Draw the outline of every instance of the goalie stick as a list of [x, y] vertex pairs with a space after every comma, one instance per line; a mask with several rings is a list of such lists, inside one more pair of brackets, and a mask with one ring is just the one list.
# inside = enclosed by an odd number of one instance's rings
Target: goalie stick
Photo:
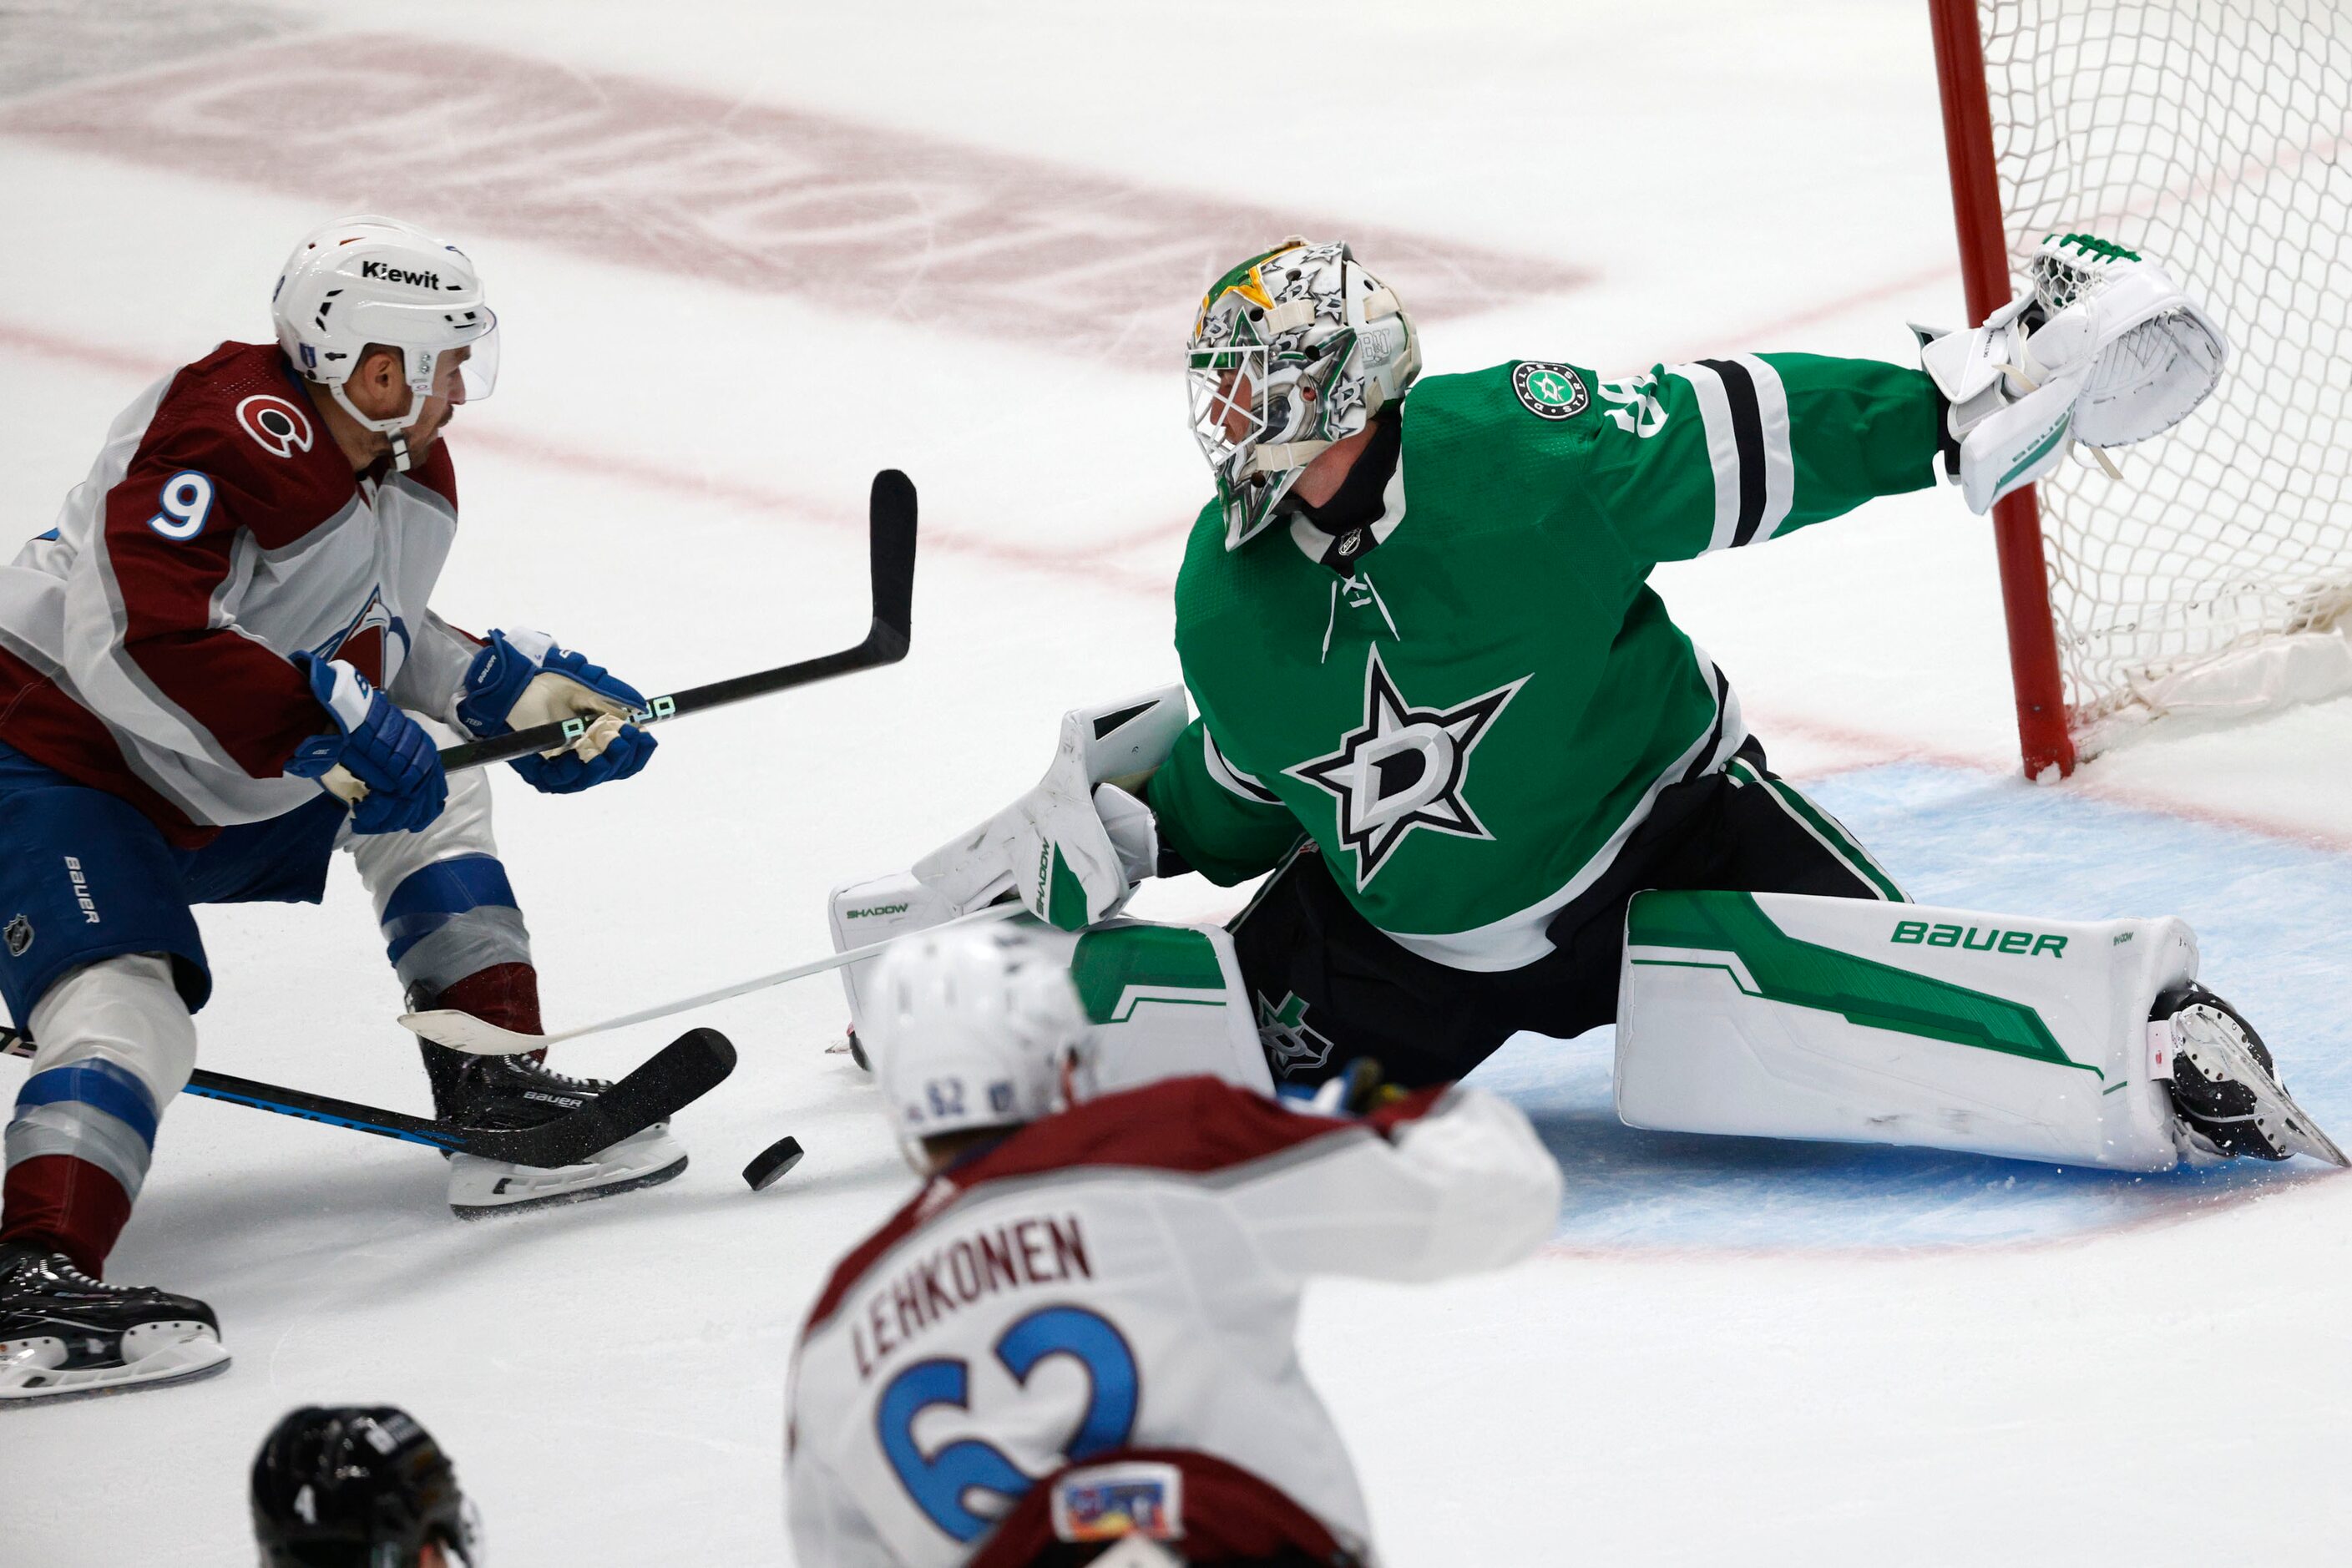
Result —
[[[876, 474], [869, 498], [869, 567], [872, 616], [866, 639], [849, 649], [761, 672], [739, 676], [648, 700], [646, 710], [628, 715], [628, 722], [642, 726], [898, 661], [908, 652], [917, 531], [917, 495], [910, 479], [897, 469], [885, 469]], [[467, 742], [440, 751], [444, 771], [473, 767], [561, 748], [579, 740], [593, 721], [577, 717], [499, 736]]]
[[[730, 1040], [713, 1028], [692, 1028], [614, 1084], [593, 1101], [533, 1128], [506, 1131], [470, 1128], [203, 1069], [195, 1068], [184, 1092], [416, 1143], [445, 1152], [464, 1152], [532, 1168], [554, 1168], [577, 1163], [674, 1114], [729, 1077], [738, 1057]], [[0, 1026], [0, 1055], [31, 1056], [34, 1042], [23, 1031]]]

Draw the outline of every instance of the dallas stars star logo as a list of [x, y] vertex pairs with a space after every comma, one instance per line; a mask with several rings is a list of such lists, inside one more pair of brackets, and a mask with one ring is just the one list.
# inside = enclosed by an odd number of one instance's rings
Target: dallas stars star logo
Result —
[[1330, 1058], [1333, 1042], [1305, 1022], [1310, 1005], [1295, 994], [1286, 992], [1279, 1007], [1270, 1003], [1261, 992], [1255, 995], [1259, 1036], [1277, 1072], [1287, 1079], [1295, 1068], [1321, 1067]]
[[1493, 838], [1464, 796], [1471, 752], [1528, 676], [1447, 710], [1418, 709], [1408, 703], [1388, 675], [1375, 645], [1368, 655], [1364, 721], [1333, 752], [1288, 768], [1286, 773], [1330, 793], [1338, 800], [1339, 837], [1355, 856], [1357, 886], [1362, 889], [1410, 833], [1418, 828], [1478, 839]]

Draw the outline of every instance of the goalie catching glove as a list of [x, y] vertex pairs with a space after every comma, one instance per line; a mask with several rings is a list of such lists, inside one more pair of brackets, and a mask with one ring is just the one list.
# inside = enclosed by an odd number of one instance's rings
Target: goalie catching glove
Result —
[[2228, 348], [2219, 326], [2153, 261], [2090, 236], [2046, 237], [2030, 266], [2030, 288], [1971, 332], [1921, 333], [1923, 366], [1949, 404], [1948, 430], [1958, 445], [1957, 476], [1970, 510], [1981, 514], [2001, 497], [2046, 475], [2076, 443], [2095, 449], [2133, 445], [2179, 424], [2217, 386]]
[[520, 628], [511, 634], [493, 629], [467, 669], [457, 717], [475, 735], [485, 739], [548, 723], [579, 720], [585, 725], [577, 738], [553, 750], [512, 760], [511, 766], [541, 793], [572, 793], [640, 772], [657, 744], [654, 738], [625, 721], [646, 707], [642, 694], [576, 652], [560, 647], [545, 634]]

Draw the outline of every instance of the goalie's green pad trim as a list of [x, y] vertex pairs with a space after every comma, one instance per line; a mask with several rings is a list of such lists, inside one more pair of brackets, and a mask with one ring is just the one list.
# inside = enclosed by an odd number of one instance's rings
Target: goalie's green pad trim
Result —
[[1212, 942], [1196, 929], [1136, 924], [1091, 929], [1080, 936], [1069, 961], [1070, 973], [1090, 1022], [1098, 1025], [1127, 1023], [1142, 1004], [1223, 1006], [1227, 1000], [1225, 979]]
[[[1838, 1014], [1854, 1024], [2017, 1056], [2089, 1072], [2105, 1080], [2101, 1068], [2070, 1059], [2036, 1009], [2023, 1004], [1791, 938], [1777, 927], [1749, 893], [1717, 891], [1650, 891], [1634, 898], [1628, 912], [1627, 942], [1630, 964], [1722, 969], [1748, 995]], [[1721, 955], [1721, 962], [1709, 962], [1699, 954]]]

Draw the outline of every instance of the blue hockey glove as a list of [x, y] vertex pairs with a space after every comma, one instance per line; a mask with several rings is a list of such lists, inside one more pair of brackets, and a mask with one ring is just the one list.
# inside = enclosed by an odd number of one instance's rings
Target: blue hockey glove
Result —
[[642, 694], [576, 652], [559, 647], [546, 635], [519, 628], [513, 635], [494, 629], [468, 668], [457, 716], [471, 732], [485, 738], [572, 718], [591, 721], [590, 729], [566, 749], [514, 759], [510, 764], [530, 784], [544, 793], [572, 793], [639, 772], [656, 748], [656, 741], [634, 725], [594, 722], [607, 718], [620, 719], [645, 707]]
[[312, 695], [331, 718], [337, 729], [300, 743], [287, 766], [289, 774], [320, 779], [339, 764], [367, 788], [352, 808], [352, 831], [364, 835], [416, 830], [436, 819], [446, 805], [446, 781], [434, 742], [419, 725], [350, 666], [299, 652], [292, 660], [307, 678]]

